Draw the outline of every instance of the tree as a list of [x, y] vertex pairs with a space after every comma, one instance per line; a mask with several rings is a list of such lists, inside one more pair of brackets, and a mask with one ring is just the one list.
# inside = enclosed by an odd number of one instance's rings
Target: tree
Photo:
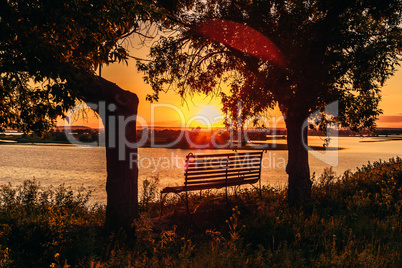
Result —
[[[130, 225], [138, 212], [138, 169], [135, 163], [130, 164], [128, 157], [132, 154], [136, 155], [136, 127], [135, 120], [125, 121], [116, 128], [109, 128], [109, 119], [114, 116], [123, 116], [124, 120], [137, 114], [138, 99], [135, 94], [124, 90], [111, 82], [96, 76], [95, 71], [100, 65], [115, 62], [127, 62], [129, 55], [124, 43], [127, 37], [141, 31], [141, 23], [156, 18], [161, 14], [151, 1], [124, 1], [116, 0], [100, 1], [0, 0], [0, 130], [9, 127], [27, 132], [32, 131], [41, 132], [51, 127], [58, 116], [63, 116], [78, 100], [94, 103], [105, 102], [107, 108], [102, 119], [105, 125], [107, 166], [107, 205], [106, 228], [113, 229]], [[126, 141], [121, 148], [111, 145], [112, 138], [124, 137]], [[119, 155], [119, 149], [123, 149], [123, 156]]]
[[[381, 112], [378, 106], [380, 99], [380, 89], [386, 79], [392, 75], [401, 58], [401, 0], [376, 1], [372, 0], [234, 0], [194, 1], [187, 6], [182, 6], [170, 14], [171, 21], [178, 26], [174, 34], [162, 38], [151, 50], [152, 63], [140, 64], [141, 69], [147, 73], [146, 81], [152, 86], [154, 93], [147, 98], [152, 101], [157, 101], [160, 92], [173, 87], [184, 99], [195, 92], [222, 95], [223, 111], [235, 118], [241, 112], [243, 120], [278, 105], [285, 118], [288, 147], [288, 199], [291, 204], [301, 204], [311, 198], [311, 184], [307, 148], [307, 130], [304, 126], [305, 121], [315, 110], [322, 110], [319, 127], [332, 118], [324, 113], [324, 107], [334, 101], [339, 101], [339, 115], [336, 119], [341, 125], [356, 131], [375, 127], [375, 120]], [[222, 93], [222, 86], [225, 82], [230, 88], [230, 94]], [[240, 99], [242, 104], [241, 110], [236, 107]]]

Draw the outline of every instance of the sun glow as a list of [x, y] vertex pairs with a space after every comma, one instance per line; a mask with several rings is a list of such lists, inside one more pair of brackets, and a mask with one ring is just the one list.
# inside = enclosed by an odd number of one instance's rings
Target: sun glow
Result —
[[223, 125], [224, 116], [218, 107], [214, 105], [210, 105], [202, 104], [194, 111], [195, 115], [190, 119], [192, 121], [190, 127], [196, 127], [196, 126], [212, 128], [217, 127], [222, 127]]

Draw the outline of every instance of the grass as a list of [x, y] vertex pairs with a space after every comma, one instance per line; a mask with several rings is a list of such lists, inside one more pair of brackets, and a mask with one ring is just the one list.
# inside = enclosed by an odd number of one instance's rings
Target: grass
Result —
[[285, 191], [266, 187], [262, 188], [261, 197], [258, 191], [245, 189], [230, 196], [227, 202], [223, 194], [205, 191], [201, 196], [197, 193], [190, 196], [191, 215], [187, 215], [181, 200], [173, 196], [166, 202], [163, 216], [159, 218], [159, 205], [156, 197], [157, 178], [150, 179], [144, 185], [144, 193], [141, 198], [141, 217], [133, 223], [134, 237], [128, 237], [124, 231], [109, 236], [103, 232], [102, 225], [105, 215], [105, 207], [87, 205], [89, 194], [84, 191], [74, 192], [62, 186], [42, 190], [36, 181], [28, 181], [16, 188], [6, 185], [0, 187], [0, 267], [221, 267], [402, 267], [402, 160], [397, 158], [364, 166], [354, 173], [347, 172], [340, 178], [329, 169], [314, 181], [312, 201], [301, 209], [287, 206]]

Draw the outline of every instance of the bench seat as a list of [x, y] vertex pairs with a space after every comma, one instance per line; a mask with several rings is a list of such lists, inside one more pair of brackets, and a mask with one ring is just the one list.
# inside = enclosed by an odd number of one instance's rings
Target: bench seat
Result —
[[256, 183], [260, 179], [241, 179], [237, 180], [233, 180], [227, 183], [223, 182], [219, 183], [208, 183], [196, 185], [186, 186], [181, 186], [165, 187], [161, 192], [162, 194], [169, 193], [180, 193], [186, 191], [206, 190], [207, 189], [217, 189], [225, 187], [238, 186], [236, 185], [252, 184]]

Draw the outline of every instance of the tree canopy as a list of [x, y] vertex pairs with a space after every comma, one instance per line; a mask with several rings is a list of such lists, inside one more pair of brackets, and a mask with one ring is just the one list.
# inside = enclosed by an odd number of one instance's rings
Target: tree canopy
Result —
[[151, 1], [123, 1], [119, 0], [97, 1], [79, 1], [74, 0], [64, 1], [42, 0], [35, 1], [19, 0], [1, 0], [0, 21], [0, 130], [9, 127], [27, 131], [32, 130], [41, 131], [49, 127], [57, 116], [63, 116], [68, 109], [72, 107], [77, 99], [84, 99], [83, 94], [89, 84], [93, 83], [96, 68], [100, 65], [115, 62], [127, 61], [128, 57], [127, 45], [124, 45], [125, 38], [140, 30], [143, 21], [158, 17], [158, 13]]
[[[138, 103], [136, 94], [122, 89], [114, 83], [97, 76], [94, 72], [103, 64], [126, 61], [129, 57], [126, 38], [134, 34], [142, 35], [143, 25], [149, 26], [152, 21], [162, 19], [164, 12], [158, 5], [158, 1], [136, 0], [91, 0], [87, 1], [75, 0], [58, 1], [50, 0], [0, 0], [0, 132], [8, 127], [21, 130], [42, 132], [52, 126], [58, 116], [64, 116], [68, 109], [74, 106], [76, 101], [84, 101], [96, 104], [103, 103], [114, 108], [99, 114], [105, 126], [107, 173], [106, 189], [107, 193], [107, 206], [105, 227], [110, 230], [130, 226], [138, 214], [138, 166], [128, 161], [137, 159], [137, 148], [129, 145], [136, 143], [136, 118]], [[114, 117], [124, 118], [122, 125], [109, 127], [108, 119]], [[113, 138], [116, 143], [109, 143]]]
[[[171, 19], [177, 26], [173, 34], [161, 38], [151, 51], [152, 62], [138, 65], [147, 73], [146, 79], [155, 92], [147, 97], [152, 101], [158, 100], [160, 92], [173, 88], [184, 98], [196, 92], [221, 95], [223, 103], [223, 111], [230, 115], [235, 123], [241, 115], [237, 128], [248, 118], [263, 113], [277, 105], [284, 116], [287, 130], [288, 160], [286, 171], [288, 175], [288, 197], [290, 203], [301, 204], [311, 198], [311, 180], [308, 160], [306, 119], [315, 111], [322, 110], [321, 117], [317, 119], [319, 127], [324, 127], [327, 120], [334, 120], [325, 114], [325, 107], [336, 100], [340, 106], [336, 120], [343, 126], [356, 130], [374, 127], [376, 119], [381, 112], [378, 105], [381, 98], [380, 89], [383, 84], [394, 72], [401, 59], [402, 35], [401, 13], [402, 5], [400, 0], [234, 0], [230, 1], [222, 0], [207, 1], [192, 0], [171, 12]], [[230, 93], [223, 91], [223, 85], [229, 85]]]
[[[357, 130], [375, 125], [375, 119], [381, 112], [378, 107], [380, 96], [380, 88], [388, 77], [393, 74], [401, 55], [401, 0], [376, 1], [372, 0], [337, 1], [275, 0], [237, 0], [231, 1], [218, 0], [214, 1], [190, 1], [191, 5], [175, 13], [173, 22], [180, 26], [176, 35], [162, 38], [151, 52], [153, 63], [141, 66], [147, 73], [147, 80], [155, 91], [148, 98], [152, 101], [157, 100], [160, 92], [173, 87], [184, 97], [195, 92], [221, 94], [221, 86], [225, 81], [230, 87], [230, 94], [223, 94], [224, 111], [237, 116], [236, 104], [238, 100], [242, 100], [244, 118], [260, 113], [278, 104], [282, 113], [287, 116], [293, 113], [307, 115], [333, 101], [338, 100], [340, 104], [340, 121], [342, 125]], [[277, 65], [275, 61], [253, 55], [256, 47], [247, 48], [259, 41], [256, 34], [247, 34], [247, 32], [256, 31], [271, 40], [278, 48], [285, 61], [283, 66]], [[235, 46], [227, 45], [234, 39], [243, 40]], [[215, 31], [218, 37], [213, 40], [210, 33]], [[233, 22], [239, 23], [245, 27], [233, 26]]]

